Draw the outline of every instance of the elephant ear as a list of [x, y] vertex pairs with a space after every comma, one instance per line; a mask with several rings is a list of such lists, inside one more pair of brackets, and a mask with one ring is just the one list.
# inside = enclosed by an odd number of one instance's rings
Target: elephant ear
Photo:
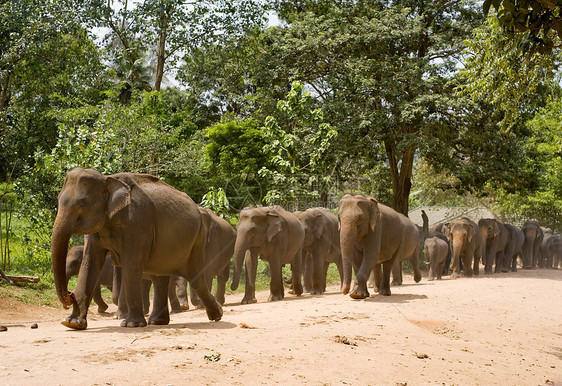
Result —
[[200, 212], [202, 220], [203, 225], [207, 232], [207, 243], [211, 241], [211, 231], [214, 225], [214, 223], [211, 218], [211, 216], [208, 211], [204, 209], [200, 209]]
[[494, 224], [494, 230], [493, 234], [495, 238], [499, 236], [500, 234], [500, 229], [497, 223], [495, 221]]
[[315, 227], [314, 234], [316, 239], [320, 239], [322, 236], [324, 232], [325, 228], [325, 223], [323, 215], [321, 213], [317, 213], [315, 217]]
[[469, 224], [466, 224], [467, 230], [467, 236], [468, 242], [471, 242], [476, 232], [473, 226]]
[[131, 200], [131, 190], [129, 186], [123, 182], [113, 177], [107, 177], [106, 183], [108, 194], [107, 211], [109, 219], [111, 219], [120, 211], [125, 208], [130, 204]]
[[374, 232], [376, 224], [378, 221], [381, 215], [380, 209], [378, 205], [379, 203], [377, 200], [371, 197], [370, 199], [369, 197], [370, 203], [370, 211], [369, 216], [370, 214], [369, 223], [370, 227]]
[[267, 220], [266, 225], [267, 223], [266, 236], [268, 241], [271, 241], [275, 235], [277, 235], [282, 229], [281, 219], [280, 218], [278, 214], [273, 212], [268, 212], [267, 215]]

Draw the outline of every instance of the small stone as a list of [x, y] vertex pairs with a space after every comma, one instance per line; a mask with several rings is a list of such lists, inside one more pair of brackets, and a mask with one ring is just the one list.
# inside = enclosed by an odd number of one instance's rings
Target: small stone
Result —
[[37, 329], [38, 328], [38, 324], [37, 323], [33, 323], [32, 325], [31, 323], [31, 329]]

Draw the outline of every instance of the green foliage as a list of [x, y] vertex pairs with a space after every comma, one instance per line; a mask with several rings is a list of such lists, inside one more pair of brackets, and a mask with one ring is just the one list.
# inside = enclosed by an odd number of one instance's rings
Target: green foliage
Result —
[[292, 84], [286, 100], [278, 101], [278, 109], [283, 115], [283, 126], [272, 116], [267, 117], [263, 129], [263, 134], [267, 144], [264, 149], [267, 154], [271, 154], [272, 168], [263, 167], [259, 172], [260, 176], [266, 179], [273, 188], [269, 190], [263, 200], [269, 205], [282, 202], [287, 202], [298, 205], [299, 200], [310, 201], [319, 199], [326, 194], [325, 188], [330, 182], [331, 176], [325, 172], [331, 168], [327, 163], [328, 151], [338, 133], [328, 124], [323, 122], [323, 111], [318, 108], [313, 108], [314, 100], [309, 92], [304, 92], [304, 85], [296, 80]]
[[551, 53], [553, 48], [557, 48], [562, 37], [562, 7], [559, 1], [545, 0], [485, 0], [482, 4], [483, 10], [486, 15], [492, 7], [498, 12], [495, 16], [505, 35], [512, 39], [515, 38], [518, 42], [519, 49], [525, 52], [536, 51], [543, 53]]
[[562, 232], [562, 129], [560, 125], [562, 118], [562, 102], [559, 98], [550, 101], [546, 107], [539, 110], [535, 117], [527, 123], [533, 134], [526, 145], [528, 155], [533, 158], [532, 171], [538, 179], [537, 187], [533, 189], [525, 189], [515, 192], [508, 192], [498, 189], [497, 206], [499, 210], [516, 220], [531, 218], [537, 219], [543, 225]]
[[486, 102], [495, 108], [493, 113], [501, 120], [500, 124], [503, 129], [510, 129], [518, 123], [518, 119], [527, 119], [544, 101], [545, 95], [552, 91], [552, 84], [559, 82], [559, 75], [556, 71], [560, 60], [558, 51], [555, 55], [525, 54], [520, 49], [519, 42], [502, 34], [500, 24], [494, 15], [490, 15], [482, 26], [474, 30], [472, 37], [465, 42], [467, 49], [467, 56], [462, 74], [465, 80], [460, 89], [464, 93], [469, 94], [474, 100]]
[[203, 197], [201, 204], [202, 207], [210, 209], [216, 214], [223, 218], [227, 218], [230, 208], [229, 201], [223, 189], [219, 187], [216, 191], [212, 185], [209, 190]]

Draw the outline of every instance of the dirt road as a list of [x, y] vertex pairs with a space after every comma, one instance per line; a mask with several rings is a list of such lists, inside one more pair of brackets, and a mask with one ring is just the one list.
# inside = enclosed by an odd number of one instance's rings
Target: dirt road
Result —
[[[562, 385], [562, 271], [545, 270], [521, 271], [478, 278], [415, 283], [407, 276], [403, 287], [392, 287], [392, 297], [373, 295], [365, 301], [355, 301], [341, 294], [334, 286], [323, 296], [286, 296], [284, 301], [266, 303], [267, 293], [258, 293], [258, 304], [239, 306], [242, 294], [228, 296], [222, 322], [208, 322], [204, 310], [195, 310], [173, 315], [170, 325], [131, 329], [120, 328], [118, 321], [109, 316], [95, 315], [95, 305], [90, 310], [87, 331], [72, 331], [59, 323], [70, 312], [62, 309], [38, 308], [0, 299], [0, 324], [8, 326], [8, 331], [0, 332], [0, 383], [4, 385], [97, 385], [274, 384], [418, 385], [422, 384], [469, 385]], [[31, 323], [38, 323], [38, 329], [31, 329]]]

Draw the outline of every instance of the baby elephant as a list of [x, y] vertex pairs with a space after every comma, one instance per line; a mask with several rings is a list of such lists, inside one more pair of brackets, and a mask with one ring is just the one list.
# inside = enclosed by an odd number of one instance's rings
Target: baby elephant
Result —
[[[106, 286], [109, 290], [113, 292], [114, 269], [111, 262], [111, 256], [108, 254], [105, 261], [99, 278], [94, 289], [93, 298], [98, 307], [98, 312], [102, 313], [107, 310], [108, 306], [102, 298], [100, 285]], [[72, 276], [78, 275], [82, 261], [84, 248], [83, 246], [74, 246], [68, 251], [66, 259], [66, 282], [68, 282]], [[118, 301], [118, 295], [113, 300], [116, 305]]]
[[425, 240], [424, 245], [424, 254], [426, 263], [429, 267], [428, 280], [432, 281], [436, 276], [439, 281], [440, 280], [445, 262], [450, 253], [449, 245], [446, 241], [441, 238], [437, 237], [430, 237]]

